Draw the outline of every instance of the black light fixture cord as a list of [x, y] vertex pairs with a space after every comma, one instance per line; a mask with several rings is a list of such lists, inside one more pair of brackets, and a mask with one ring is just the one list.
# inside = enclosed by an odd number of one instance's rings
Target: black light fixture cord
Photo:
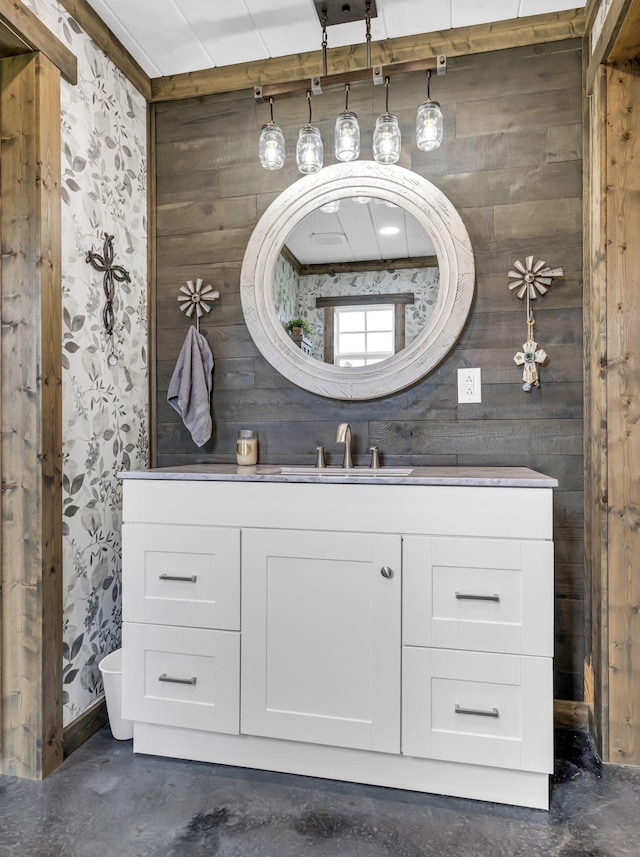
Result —
[[348, 112], [348, 104], [350, 89], [350, 84], [346, 83], [348, 84], [345, 84], [345, 112]]
[[327, 31], [326, 29], [327, 13], [324, 9], [322, 17], [322, 42], [323, 64], [323, 76], [327, 77]]
[[273, 106], [274, 100], [272, 96], [269, 97], [270, 109], [270, 121], [272, 125], [274, 122]]
[[389, 112], [389, 91], [390, 77], [386, 75], [384, 80], [385, 88], [385, 113], [388, 114]]
[[427, 69], [427, 99], [430, 100], [430, 89], [431, 73], [431, 69]]
[[311, 125], [312, 119], [312, 114], [311, 95], [311, 91], [307, 89], [306, 95], [308, 103], [309, 111], [309, 113], [308, 124]]

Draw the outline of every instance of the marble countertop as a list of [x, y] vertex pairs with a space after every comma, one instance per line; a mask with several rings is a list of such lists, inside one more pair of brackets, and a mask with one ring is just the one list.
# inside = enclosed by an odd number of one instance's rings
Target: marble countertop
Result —
[[[328, 468], [314, 472], [312, 467], [300, 466], [300, 472], [281, 472], [285, 470], [295, 470], [295, 466], [273, 465], [239, 466], [228, 464], [197, 464], [138, 471], [121, 472], [117, 475], [124, 479], [170, 480], [197, 481], [239, 481], [260, 482], [378, 484], [428, 485], [551, 488], [559, 486], [556, 479], [524, 467], [484, 467], [428, 466], [402, 469], [412, 472], [400, 475], [385, 472], [385, 468], [371, 471], [363, 467], [353, 468], [358, 474], [346, 474], [339, 468]], [[389, 471], [401, 469], [389, 466]]]

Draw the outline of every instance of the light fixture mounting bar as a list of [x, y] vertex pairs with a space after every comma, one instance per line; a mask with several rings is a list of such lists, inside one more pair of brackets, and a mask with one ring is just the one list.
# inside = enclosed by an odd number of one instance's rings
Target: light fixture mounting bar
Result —
[[363, 68], [331, 75], [324, 77], [319, 76], [272, 84], [254, 86], [254, 96], [257, 103], [263, 103], [271, 97], [280, 96], [311, 89], [314, 94], [318, 94], [327, 89], [342, 87], [348, 83], [373, 79], [374, 83], [384, 83], [384, 77], [436, 69], [438, 74], [446, 73], [447, 58], [445, 54], [424, 59], [392, 64], [386, 66], [378, 65], [371, 69]]
[[[364, 21], [366, 17], [367, 0], [332, 0], [314, 0], [315, 11], [322, 26], [323, 23], [330, 26], [358, 21]], [[370, 6], [369, 13], [370, 18], [377, 17], [377, 10], [375, 0], [370, 0], [369, 5]]]

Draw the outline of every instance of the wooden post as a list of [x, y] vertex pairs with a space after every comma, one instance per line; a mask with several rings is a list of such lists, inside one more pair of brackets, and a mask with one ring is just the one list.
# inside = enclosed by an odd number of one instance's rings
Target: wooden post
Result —
[[62, 761], [62, 630], [61, 400], [60, 137], [60, 73], [42, 54], [28, 54], [0, 60], [0, 83], [2, 243], [1, 299], [2, 501], [2, 773], [40, 779]]
[[637, 62], [632, 61], [607, 70], [607, 328], [608, 523], [608, 575], [609, 737], [608, 760], [625, 764], [640, 764], [640, 614], [637, 606], [640, 602], [640, 490], [638, 484], [640, 465], [640, 427], [637, 420], [640, 403], [640, 230], [640, 116], [636, 108], [640, 100], [640, 80], [637, 76]]

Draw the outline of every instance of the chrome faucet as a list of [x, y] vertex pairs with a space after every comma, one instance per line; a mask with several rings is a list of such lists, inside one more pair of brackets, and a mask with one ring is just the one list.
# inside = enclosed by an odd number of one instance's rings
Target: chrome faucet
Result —
[[343, 423], [338, 426], [336, 441], [338, 443], [344, 443], [345, 445], [344, 457], [342, 466], [344, 469], [353, 467], [351, 448], [352, 432], [348, 423]]

